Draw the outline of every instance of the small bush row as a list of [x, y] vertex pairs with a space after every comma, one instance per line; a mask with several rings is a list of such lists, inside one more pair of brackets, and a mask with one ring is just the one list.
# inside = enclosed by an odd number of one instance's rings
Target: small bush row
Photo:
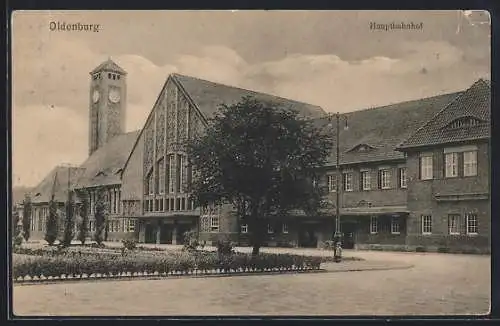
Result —
[[141, 255], [137, 254], [119, 255], [77, 255], [31, 256], [21, 259], [14, 259], [12, 275], [14, 280], [27, 277], [59, 277], [63, 275], [75, 277], [85, 275], [101, 275], [116, 276], [127, 274], [135, 275], [144, 273], [165, 275], [172, 274], [189, 274], [212, 271], [221, 272], [246, 272], [276, 270], [307, 270], [320, 268], [322, 258], [283, 254], [263, 254], [256, 256], [245, 254], [219, 255], [215, 253], [199, 252], [195, 253], [179, 252], [178, 253]]

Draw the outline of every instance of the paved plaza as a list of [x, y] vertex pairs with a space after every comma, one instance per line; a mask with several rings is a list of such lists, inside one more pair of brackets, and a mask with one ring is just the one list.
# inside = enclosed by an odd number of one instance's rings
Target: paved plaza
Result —
[[[489, 311], [490, 291], [490, 256], [485, 256], [426, 253], [403, 253], [360, 251], [346, 251], [345, 255], [363, 258], [376, 264], [383, 262], [414, 266], [410, 268], [351, 272], [245, 276], [151, 280], [108, 281], [81, 282], [38, 285], [14, 285], [13, 290], [13, 310], [17, 316], [73, 316], [112, 315], [135, 316], [211, 315], [399, 315], [462, 314], [484, 314]], [[289, 252], [322, 255], [331, 253], [320, 250], [264, 248], [266, 252]]]

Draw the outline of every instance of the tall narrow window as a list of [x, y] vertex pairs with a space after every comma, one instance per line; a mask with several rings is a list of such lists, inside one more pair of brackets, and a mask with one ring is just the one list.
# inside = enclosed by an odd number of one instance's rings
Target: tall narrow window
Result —
[[463, 168], [464, 176], [476, 176], [477, 174], [477, 151], [468, 151], [463, 153]]
[[353, 191], [352, 173], [350, 172], [348, 172], [343, 174], [343, 186], [344, 191], [350, 192], [348, 191]]
[[378, 231], [378, 220], [377, 216], [371, 216], [370, 221], [370, 233], [372, 234], [376, 234]]
[[475, 214], [469, 213], [465, 215], [466, 219], [466, 228], [467, 234], [471, 234], [474, 235], [478, 233], [478, 222], [477, 215]]
[[391, 219], [391, 233], [394, 234], [400, 234], [400, 221], [398, 217], [393, 216]]
[[433, 179], [433, 156], [429, 154], [425, 155], [420, 157], [420, 176], [421, 180], [428, 180]]
[[185, 189], [186, 177], [185, 161], [185, 157], [183, 155], [179, 155], [178, 158], [178, 170], [179, 182], [178, 191], [182, 193], [183, 193]]
[[407, 168], [400, 168], [399, 171], [399, 187], [403, 189], [406, 188], [407, 188]]
[[370, 171], [361, 171], [361, 178], [362, 190], [366, 191], [371, 189], [371, 176]]
[[164, 160], [163, 158], [159, 160], [157, 164], [158, 178], [158, 193], [160, 194], [164, 194], [165, 190], [165, 171]]
[[453, 177], [457, 177], [458, 175], [458, 153], [454, 152], [450, 153], [446, 153], [445, 156], [445, 176], [448, 178]]
[[244, 234], [248, 233], [248, 225], [246, 224], [241, 224], [240, 229], [241, 233], [246, 233]]
[[148, 175], [147, 179], [147, 183], [148, 187], [147, 192], [149, 195], [153, 195], [154, 193], [154, 177], [152, 169]]
[[455, 235], [460, 234], [459, 224], [460, 220], [460, 215], [456, 214], [452, 214], [448, 215], [448, 230], [450, 235]]
[[272, 225], [273, 224], [268, 224], [267, 226], [267, 230], [268, 234], [272, 234], [274, 233], [274, 229]]
[[381, 169], [383, 170], [379, 170], [380, 180], [380, 189], [390, 189], [391, 187], [391, 173], [389, 169]]
[[169, 155], [169, 193], [174, 193], [175, 181], [176, 175], [175, 166], [174, 155]]
[[329, 192], [336, 192], [336, 175], [329, 175], [327, 176], [328, 186]]
[[432, 216], [428, 215], [423, 215], [421, 216], [422, 230], [422, 234], [432, 234]]

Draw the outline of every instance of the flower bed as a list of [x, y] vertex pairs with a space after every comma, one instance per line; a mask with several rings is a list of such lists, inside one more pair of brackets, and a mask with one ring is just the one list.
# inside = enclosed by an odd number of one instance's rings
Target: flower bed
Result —
[[180, 251], [168, 253], [152, 252], [145, 253], [132, 252], [125, 255], [117, 254], [112, 255], [99, 253], [93, 254], [76, 254], [72, 252], [67, 252], [60, 254], [38, 256], [34, 255], [23, 255], [21, 259], [14, 254], [12, 278], [15, 282], [38, 280], [82, 279], [93, 278], [161, 276], [178, 275], [242, 273], [298, 271], [315, 270], [320, 269], [321, 257], [312, 257], [284, 254], [262, 254], [254, 257], [248, 254], [239, 253], [221, 256], [212, 252], [192, 252]]

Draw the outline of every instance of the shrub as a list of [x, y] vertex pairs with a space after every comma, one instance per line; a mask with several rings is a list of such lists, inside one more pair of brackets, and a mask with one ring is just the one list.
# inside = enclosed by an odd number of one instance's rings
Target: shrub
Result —
[[40, 277], [41, 275], [56, 277], [63, 275], [89, 275], [93, 274], [110, 275], [119, 275], [123, 273], [168, 273], [172, 272], [193, 273], [195, 269], [206, 271], [216, 269], [222, 272], [239, 271], [261, 271], [273, 269], [319, 269], [322, 261], [322, 257], [312, 257], [284, 254], [261, 254], [256, 256], [249, 254], [237, 253], [230, 255], [220, 255], [214, 252], [178, 252], [167, 254], [150, 252], [146, 253], [131, 252], [125, 256], [115, 252], [92, 252], [65, 250], [44, 249], [24, 249], [18, 251], [28, 253], [42, 253], [44, 255], [14, 256], [13, 267], [13, 280], [19, 277], [32, 276]]
[[193, 230], [184, 233], [184, 248], [182, 249], [189, 251], [194, 251], [199, 249], [197, 248], [203, 249], [205, 243], [201, 243], [199, 240], [197, 232]]
[[427, 249], [425, 247], [419, 246], [420, 247], [416, 247], [415, 251], [418, 252], [427, 252]]
[[450, 252], [450, 248], [446, 247], [439, 247], [437, 250], [437, 252], [442, 253], [448, 253]]
[[137, 242], [135, 240], [131, 239], [125, 239], [123, 240], [122, 241], [123, 247], [128, 250], [135, 250], [137, 247]]
[[229, 255], [234, 254], [234, 246], [230, 241], [220, 240], [218, 240], [216, 245], [217, 247], [217, 253], [220, 255]]
[[328, 240], [323, 243], [323, 249], [328, 250], [334, 250], [335, 248], [335, 241], [331, 240]]

